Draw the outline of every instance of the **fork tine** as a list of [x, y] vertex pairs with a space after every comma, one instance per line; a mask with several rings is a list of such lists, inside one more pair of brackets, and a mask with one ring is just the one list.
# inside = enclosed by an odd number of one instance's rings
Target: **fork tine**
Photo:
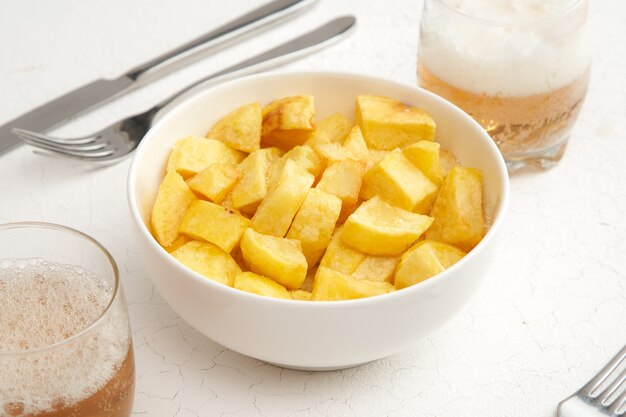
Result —
[[73, 138], [63, 138], [52, 136], [45, 134], [28, 130], [17, 128], [13, 128], [12, 133], [20, 137], [27, 137], [31, 139], [62, 144], [73, 145], [86, 144], [93, 143], [97, 139], [97, 135], [92, 134], [85, 136]]
[[96, 142], [84, 144], [63, 144], [55, 142], [52, 142], [46, 139], [40, 139], [36, 137], [25, 136], [18, 132], [17, 136], [22, 140], [34, 146], [35, 144], [40, 145], [44, 145], [56, 149], [60, 151], [95, 151], [103, 149], [107, 147], [109, 143], [101, 142]]
[[623, 393], [617, 398], [615, 400], [611, 405], [608, 410], [611, 413], [613, 413], [619, 416], [625, 416], [626, 414], [626, 410], [624, 410], [620, 413], [618, 415], [618, 411], [626, 406], [626, 391]]
[[618, 377], [598, 396], [602, 404], [608, 405], [607, 401], [612, 394], [626, 381], [626, 369], [624, 369]]
[[45, 143], [33, 142], [28, 139], [23, 139], [24, 142], [34, 147], [65, 156], [72, 157], [76, 159], [89, 160], [93, 160], [104, 159], [111, 156], [115, 153], [114, 149], [83, 150], [77, 150], [65, 149], [50, 145]]
[[624, 346], [603, 369], [582, 388], [581, 387], [580, 393], [587, 396], [591, 397], [591, 395], [607, 378], [620, 364], [626, 357], [626, 346]]

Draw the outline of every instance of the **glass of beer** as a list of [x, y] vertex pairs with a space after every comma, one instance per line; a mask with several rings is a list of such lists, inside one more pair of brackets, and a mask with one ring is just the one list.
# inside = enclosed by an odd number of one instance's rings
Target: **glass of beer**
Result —
[[70, 416], [93, 417], [130, 417], [134, 395], [135, 372], [129, 320], [119, 281], [117, 266], [107, 250], [93, 239], [77, 231], [61, 226], [44, 223], [13, 223], [0, 226], [0, 417], [51, 417]]
[[573, 126], [581, 109], [587, 90], [591, 60], [590, 47], [586, 31], [588, 0], [425, 0], [421, 21], [418, 55], [418, 78], [421, 86], [451, 101], [468, 113], [486, 129], [498, 146], [511, 170], [527, 165], [551, 168], [562, 158]]

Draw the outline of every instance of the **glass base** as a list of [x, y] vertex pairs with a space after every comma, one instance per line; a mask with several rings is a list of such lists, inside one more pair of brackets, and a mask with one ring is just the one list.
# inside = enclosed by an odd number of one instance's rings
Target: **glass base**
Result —
[[566, 149], [569, 137], [566, 137], [558, 143], [548, 148], [530, 152], [524, 153], [507, 154], [503, 155], [506, 162], [507, 168], [510, 173], [526, 168], [532, 168], [542, 170], [546, 170], [555, 167], [562, 158]]

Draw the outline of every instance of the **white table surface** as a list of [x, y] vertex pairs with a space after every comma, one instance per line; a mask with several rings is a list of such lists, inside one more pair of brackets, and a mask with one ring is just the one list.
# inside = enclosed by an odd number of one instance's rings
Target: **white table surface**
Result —
[[[578, 388], [626, 342], [626, 168], [626, 25], [626, 3], [616, 0], [593, 1], [590, 17], [595, 49], [590, 91], [564, 160], [552, 171], [513, 176], [510, 210], [498, 256], [483, 287], [466, 311], [439, 332], [399, 354], [360, 367], [336, 372], [316, 373], [285, 370], [234, 353], [204, 337], [180, 319], [155, 291], [137, 256], [126, 199], [126, 178], [130, 160], [104, 168], [37, 155], [24, 146], [0, 157], [0, 223], [31, 220], [59, 223], [90, 233], [110, 249], [120, 267], [132, 323], [137, 365], [136, 416], [234, 416], [553, 416], [557, 402]], [[242, 0], [217, 1], [79, 0], [0, 1], [0, 124], [58, 95], [99, 77], [112, 77], [253, 7], [257, 2]], [[56, 132], [70, 134], [87, 133], [132, 112], [140, 110], [200, 76], [251, 55], [340, 14], [353, 13], [360, 19], [358, 29], [349, 40], [286, 67], [297, 69], [336, 69], [369, 73], [408, 83], [416, 83], [416, 50], [421, 1], [322, 0], [314, 8], [294, 20], [83, 117]]]

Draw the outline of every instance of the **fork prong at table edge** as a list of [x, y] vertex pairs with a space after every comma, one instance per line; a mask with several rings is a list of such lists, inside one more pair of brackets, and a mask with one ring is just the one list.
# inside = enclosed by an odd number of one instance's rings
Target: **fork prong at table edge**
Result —
[[115, 154], [105, 156], [91, 157], [78, 156], [68, 155], [67, 153], [50, 150], [45, 149], [40, 147], [33, 147], [33, 153], [39, 155], [51, 158], [55, 158], [61, 160], [65, 159], [69, 159], [77, 161], [87, 161], [93, 164], [101, 164], [106, 165], [115, 163], [126, 158], [129, 154], [123, 154], [119, 155]]
[[[608, 409], [608, 411], [612, 413], [617, 414], [618, 410], [620, 410], [626, 402], [626, 391], [619, 396], [615, 399]], [[618, 415], [622, 415], [620, 416], [626, 415], [626, 411]]]
[[615, 392], [626, 380], [626, 369], [624, 369], [616, 379], [604, 390], [598, 395], [598, 400], [603, 404], [609, 405], [607, 401]]
[[95, 160], [110, 157], [115, 154], [114, 149], [101, 149], [94, 151], [93, 150], [79, 151], [61, 148], [53, 146], [43, 143], [31, 141], [32, 140], [25, 138], [21, 138], [25, 143], [30, 145], [36, 148], [43, 149], [47, 151], [52, 152], [57, 154], [84, 160]]
[[93, 134], [88, 135], [79, 137], [61, 137], [53, 136], [46, 134], [34, 131], [18, 128], [14, 128], [10, 130], [13, 134], [21, 137], [25, 137], [63, 144], [73, 145], [86, 144], [91, 143], [97, 139], [97, 136]]
[[67, 144], [54, 142], [47, 139], [41, 139], [37, 137], [27, 135], [20, 132], [16, 134], [21, 140], [33, 146], [43, 145], [49, 148], [61, 151], [90, 152], [102, 150], [107, 148], [108, 142], [93, 142], [82, 144]]
[[599, 373], [580, 389], [579, 393], [588, 397], [591, 397], [591, 395], [614, 371], [626, 357], [626, 344], [609, 362]]

